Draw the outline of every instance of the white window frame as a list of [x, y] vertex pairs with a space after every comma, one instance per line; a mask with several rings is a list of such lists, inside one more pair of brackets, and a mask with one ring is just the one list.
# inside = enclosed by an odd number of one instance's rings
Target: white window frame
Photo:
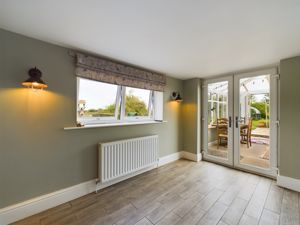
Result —
[[[124, 92], [122, 96], [124, 100], [122, 102], [122, 106], [120, 106], [124, 109], [124, 113], [120, 114], [123, 115], [123, 121], [127, 121], [125, 122], [132, 121], [150, 121], [154, 120], [154, 91], [151, 91], [150, 89], [150, 93], [148, 101], [148, 111], [149, 115], [147, 116], [130, 116], [132, 117], [126, 116], [125, 110], [126, 100], [126, 87], [122, 86], [123, 89], [124, 87]], [[151, 111], [152, 109], [152, 113]]]
[[[81, 121], [81, 117], [80, 119], [78, 111], [79, 110], [78, 106], [79, 96], [80, 79], [86, 79], [84, 78], [77, 77], [77, 87], [76, 110], [76, 117], [77, 123], [80, 123], [84, 125], [91, 125], [109, 123], [135, 122], [150, 121], [155, 121], [157, 116], [158, 120], [163, 117], [163, 109], [157, 110], [155, 109], [158, 107], [163, 107], [163, 106], [162, 102], [158, 105], [158, 101], [163, 101], [162, 96], [161, 98], [162, 93], [150, 90], [149, 101], [148, 108], [149, 116], [135, 116], [129, 117], [125, 115], [126, 87], [126, 86], [117, 85], [117, 91], [115, 103], [115, 113], [114, 117], [96, 117], [92, 120], [87, 122]], [[104, 83], [105, 82], [97, 81], [96, 82]], [[120, 113], [120, 118], [118, 118], [118, 117]], [[158, 113], [159, 111], [159, 115], [157, 115]]]
[[[115, 104], [115, 113], [114, 117], [95, 117], [89, 121], [85, 122], [81, 121], [81, 119], [79, 116], [78, 112], [79, 108], [78, 109], [79, 93], [80, 81], [81, 79], [88, 80], [90, 79], [80, 78], [82, 77], [77, 77], [77, 90], [76, 109], [76, 119], [77, 123], [80, 123], [86, 125], [91, 125], [103, 123], [116, 123], [119, 121], [118, 118], [118, 113], [120, 101], [119, 92], [120, 94], [120, 86], [116, 85], [117, 86], [117, 90]], [[95, 82], [97, 82], [96, 80]]]
[[[216, 119], [220, 117], [220, 104], [225, 104], [226, 106], [226, 113], [228, 116], [228, 100], [224, 101], [219, 101], [220, 94], [218, 93], [215, 95], [217, 96], [216, 99], [218, 100], [211, 100], [213, 99], [212, 97], [209, 101], [208, 99], [209, 104], [210, 102], [212, 106], [214, 102], [215, 103], [217, 104], [216, 114], [217, 118], [215, 118]], [[211, 113], [211, 118], [213, 122], [214, 120], [214, 118], [213, 112], [209, 112]]]

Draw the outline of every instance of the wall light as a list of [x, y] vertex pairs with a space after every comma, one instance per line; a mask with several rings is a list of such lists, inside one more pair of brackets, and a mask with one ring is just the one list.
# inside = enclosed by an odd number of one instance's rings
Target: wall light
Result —
[[22, 85], [29, 88], [39, 89], [43, 89], [48, 87], [48, 85], [41, 79], [42, 73], [40, 70], [35, 67], [33, 68], [31, 68], [28, 72], [29, 76], [30, 76], [26, 81], [22, 82]]
[[182, 97], [181, 97], [179, 92], [172, 92], [171, 99], [174, 101], [181, 102], [182, 101]]

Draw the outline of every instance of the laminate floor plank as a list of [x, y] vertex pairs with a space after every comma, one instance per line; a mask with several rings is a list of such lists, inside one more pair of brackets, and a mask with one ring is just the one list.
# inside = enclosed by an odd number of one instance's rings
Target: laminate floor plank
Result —
[[298, 192], [293, 191], [285, 189], [283, 194], [283, 198], [282, 202], [280, 218], [280, 225], [298, 225], [299, 223], [299, 207]]
[[94, 225], [105, 225], [114, 224], [118, 221], [124, 217], [124, 215], [127, 215], [134, 210], [135, 210], [134, 206], [131, 205], [133, 204], [128, 204], [120, 209], [103, 217], [98, 218], [91, 224]]
[[214, 204], [204, 216], [197, 224], [198, 225], [214, 225], [218, 224], [218, 223], [228, 207], [228, 206], [222, 203], [217, 202], [217, 203]]
[[178, 216], [183, 217], [199, 202], [204, 198], [204, 195], [197, 192], [194, 193], [194, 194], [189, 197], [191, 198], [186, 199], [179, 204], [175, 209], [174, 207], [173, 213], [177, 214]]
[[264, 209], [261, 217], [259, 223], [259, 225], [277, 225], [279, 224], [279, 220], [280, 218], [279, 214], [276, 213], [266, 209]]
[[249, 216], [245, 214], [244, 214], [239, 222], [239, 224], [237, 225], [258, 225], [259, 221], [259, 219]]
[[279, 188], [273, 180], [266, 202], [265, 207], [265, 208], [278, 214], [280, 214], [282, 201], [284, 189], [280, 187]]
[[207, 194], [208, 195], [204, 197], [198, 204], [200, 208], [206, 211], [208, 211], [211, 206], [218, 200], [221, 195], [222, 195], [223, 191], [216, 189], [213, 190]]
[[237, 197], [229, 207], [223, 216], [221, 220], [223, 222], [229, 225], [237, 225], [239, 222], [241, 218], [248, 203], [249, 202], [241, 198]]
[[251, 177], [250, 175], [249, 178], [245, 183], [241, 189], [238, 195], [238, 197], [239, 197], [248, 201], [250, 200], [254, 192], [259, 181], [259, 179], [253, 179], [252, 175]]
[[230, 185], [228, 189], [222, 195], [218, 201], [224, 203], [222, 204], [230, 205], [239, 193], [241, 190], [246, 180], [246, 177], [244, 176], [240, 176], [242, 177], [237, 176], [236, 180], [234, 181], [232, 185]]
[[158, 202], [151, 202], [147, 204], [138, 209], [132, 211], [126, 215], [123, 216], [120, 220], [116, 222], [116, 225], [131, 225], [136, 223], [146, 216], [147, 215], [154, 210], [159, 208], [162, 204]]
[[262, 178], [258, 184], [253, 194], [252, 198], [251, 198], [247, 207], [244, 214], [250, 216], [259, 220], [260, 217], [262, 213], [266, 199], [268, 195], [271, 183], [271, 181], [270, 179]]
[[182, 200], [183, 199], [178, 196], [174, 196], [173, 198], [167, 201], [158, 208], [157, 208], [150, 213], [146, 216], [148, 220], [154, 224], [156, 223], [170, 212], [178, 205], [181, 203]]
[[171, 212], [168, 214], [155, 224], [160, 225], [167, 225], [176, 224], [180, 219], [180, 217], [172, 212]]
[[176, 223], [176, 225], [195, 225], [206, 213], [207, 212], [203, 210], [198, 206], [200, 205], [196, 205], [192, 210]]
[[229, 225], [225, 223], [226, 222], [221, 221], [216, 225]]
[[150, 221], [145, 218], [143, 218], [143, 219], [134, 224], [135, 225], [153, 225]]

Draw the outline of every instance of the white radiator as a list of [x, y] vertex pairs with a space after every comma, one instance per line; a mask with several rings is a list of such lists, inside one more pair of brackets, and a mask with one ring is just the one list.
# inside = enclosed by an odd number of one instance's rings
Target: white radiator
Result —
[[100, 143], [99, 146], [98, 157], [99, 155], [98, 169], [98, 173], [100, 186], [99, 189], [136, 175], [153, 168], [157, 166], [158, 160], [158, 135], [151, 135], [153, 136], [148, 136], [130, 139], [116, 141], [104, 143]]

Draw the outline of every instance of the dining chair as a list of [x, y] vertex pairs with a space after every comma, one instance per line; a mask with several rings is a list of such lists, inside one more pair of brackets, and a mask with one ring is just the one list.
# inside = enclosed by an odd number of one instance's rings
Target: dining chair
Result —
[[245, 143], [246, 141], [247, 147], [248, 148], [252, 146], [251, 140], [252, 124], [252, 118], [248, 118], [248, 122], [247, 125], [242, 127], [240, 133], [241, 139], [241, 143]]
[[218, 119], [217, 120], [217, 148], [219, 148], [219, 144], [220, 145], [222, 144], [222, 140], [225, 140], [227, 145], [228, 141], [228, 119], [226, 118], [220, 118]]

